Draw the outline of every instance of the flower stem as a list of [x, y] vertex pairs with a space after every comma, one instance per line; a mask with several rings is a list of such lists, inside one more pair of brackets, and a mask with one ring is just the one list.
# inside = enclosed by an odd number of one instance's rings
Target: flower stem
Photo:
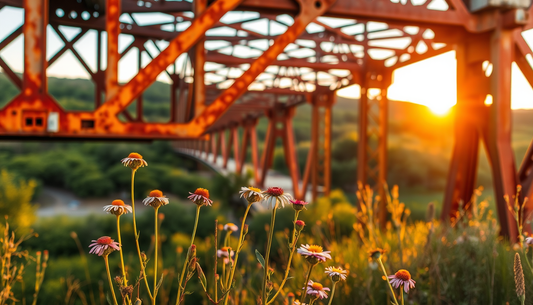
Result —
[[391, 291], [394, 300], [394, 304], [399, 305], [395, 295], [395, 293], [388, 279], [388, 275], [380, 257], [378, 260], [382, 268], [383, 273]]
[[[279, 286], [278, 290], [272, 298], [266, 303], [267, 305], [273, 302], [278, 295], [282, 290], [288, 278], [292, 260], [296, 247], [297, 240], [299, 236], [299, 233], [297, 237], [296, 234], [296, 227], [294, 227], [292, 236], [291, 241], [291, 250], [288, 261], [287, 266], [285, 273], [284, 278]], [[294, 226], [296, 226], [295, 224], [298, 219], [298, 216], [300, 211], [295, 211]]]
[[189, 261], [189, 252], [191, 248], [194, 243], [199, 217], [199, 216], [201, 205], [197, 205], [196, 212], [195, 222], [191, 238], [191, 242], [190, 246], [188, 250], [187, 256], [184, 263], [182, 272], [180, 277], [176, 302], [176, 305], [180, 304], [180, 300], [184, 289], [186, 287], [182, 287], [183, 277], [184, 279], [185, 272], [187, 269]]
[[[246, 219], [250, 209], [253, 204], [253, 202], [249, 203], [245, 211], [242, 221], [239, 240], [237, 248], [235, 252], [235, 257], [232, 269], [231, 270], [229, 278], [229, 282], [230, 286], [233, 281], [233, 279], [239, 255], [243, 242], [244, 242], [243, 237], [244, 228]], [[225, 295], [224, 305], [227, 305], [229, 297], [229, 293]]]
[[328, 305], [331, 305], [332, 303], [332, 302], [335, 292], [337, 282], [334, 282], [332, 290], [330, 297], [330, 299], [328, 303]]
[[276, 204], [273, 209], [272, 212], [271, 218], [270, 231], [268, 237], [265, 259], [264, 273], [262, 291], [262, 304], [267, 304], [267, 294], [266, 290], [267, 286], [267, 281], [269, 269], [269, 261], [270, 253], [272, 242], [274, 230], [275, 221], [277, 208], [278, 206], [278, 202], [276, 199]]
[[109, 268], [108, 257], [109, 256], [105, 255], [103, 256], [105, 264], [108, 277], [109, 285], [110, 285], [110, 289], [112, 293], [113, 299], [115, 305], [118, 305], [116, 298], [110, 272]]
[[141, 269], [141, 273], [145, 283], [150, 299], [153, 299], [152, 296], [145, 272], [145, 267], [142, 259], [141, 254], [139, 243], [139, 237], [136, 225], [135, 207], [134, 194], [134, 179], [136, 170], [132, 170], [131, 187], [132, 212], [133, 219], [134, 235], [136, 243], [136, 246], [140, 264]]
[[159, 207], [155, 209], [155, 238], [155, 242], [154, 247], [155, 245], [154, 252], [154, 276], [153, 287], [154, 291], [153, 296], [153, 304], [157, 303], [156, 302], [157, 292], [157, 281], [158, 261], [158, 211]]
[[128, 287], [126, 275], [124, 262], [123, 255], [121, 238], [120, 223], [120, 215], [118, 215], [116, 216], [117, 220], [117, 229], [118, 241], [120, 245], [119, 251], [121, 262], [121, 267], [122, 271], [123, 279], [124, 286]]
[[404, 299], [403, 284], [400, 288], [401, 300], [401, 304], [404, 305]]
[[312, 270], [316, 264], [310, 264], [310, 265], [306, 278], [306, 280], [303, 287], [304, 287], [304, 293], [302, 298], [301, 301], [303, 304], [305, 301], [305, 299], [307, 295], [307, 286], [309, 282], [311, 275]]

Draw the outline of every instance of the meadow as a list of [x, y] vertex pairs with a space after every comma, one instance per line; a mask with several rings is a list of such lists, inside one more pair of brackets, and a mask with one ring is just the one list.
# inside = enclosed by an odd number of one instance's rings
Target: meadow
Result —
[[[274, 304], [292, 304], [293, 300], [304, 298], [302, 288], [308, 279], [322, 283], [321, 289], [336, 286], [336, 294], [326, 291], [330, 298], [321, 299], [311, 294], [309, 299], [315, 304], [386, 304], [402, 298], [402, 304], [519, 304], [513, 279], [513, 258], [518, 252], [524, 262], [527, 301], [533, 282], [533, 269], [528, 268], [531, 259], [530, 250], [517, 244], [512, 244], [498, 236], [498, 224], [480, 190], [467, 211], [462, 211], [453, 224], [443, 224], [435, 220], [435, 206], [429, 203], [424, 220], [411, 220], [410, 211], [400, 200], [401, 196], [397, 187], [391, 189], [388, 201], [389, 219], [386, 224], [378, 223], [376, 198], [370, 189], [360, 186], [357, 192], [359, 207], [354, 207], [340, 189], [314, 203], [286, 202], [283, 191], [269, 189], [259, 193], [265, 198], [250, 198], [247, 205], [266, 204], [267, 212], [250, 214], [248, 219], [231, 220], [243, 212], [246, 201], [242, 200], [240, 209], [206, 201], [210, 197], [203, 188], [190, 193], [203, 196], [168, 202], [163, 194], [153, 192], [142, 197], [154, 208], [156, 217], [147, 211], [137, 215], [136, 226], [130, 213], [121, 214], [122, 251], [113, 251], [102, 256], [89, 254], [89, 243], [104, 235], [117, 240], [117, 217], [105, 214], [82, 218], [65, 216], [39, 220], [34, 226], [39, 235], [23, 242], [20, 257], [12, 257], [11, 266], [24, 265], [24, 271], [10, 287], [14, 298], [26, 304], [35, 299], [34, 286], [44, 277], [36, 304], [142, 304], [176, 304], [209, 304], [223, 304], [227, 295], [229, 304], [257, 304], [263, 293]], [[1, 183], [8, 186], [1, 195], [2, 201], [23, 207], [29, 205], [28, 192], [32, 191], [32, 184], [8, 183]], [[404, 294], [401, 289], [389, 288], [382, 269], [391, 276], [406, 269], [417, 284]], [[313, 261], [301, 250], [304, 245], [316, 245], [319, 253], [330, 253], [331, 259]], [[347, 273], [345, 280], [328, 276], [325, 268], [330, 266]], [[137, 239], [141, 245], [144, 268], [140, 268], [135, 244]], [[126, 289], [121, 278], [124, 269], [133, 287]], [[43, 249], [50, 258], [43, 267], [40, 256]], [[32, 212], [21, 209], [13, 212], [14, 219], [21, 212], [28, 216]], [[137, 169], [136, 177], [141, 177], [149, 167]], [[28, 229], [21, 226], [16, 231], [17, 235], [28, 233]], [[4, 237], [3, 257], [10, 253]], [[131, 176], [127, 168], [123, 167], [122, 175]], [[109, 263], [109, 282], [104, 261]], [[110, 287], [114, 287], [117, 296], [112, 296]], [[239, 262], [233, 251], [241, 254]], [[234, 266], [234, 280], [229, 271]], [[145, 289], [144, 277], [150, 282]], [[135, 238], [135, 225], [140, 236]], [[112, 202], [114, 207], [124, 204]], [[270, 270], [266, 278], [263, 270]], [[13, 179], [4, 174], [3, 179]], [[180, 297], [176, 294], [182, 286]], [[1, 304], [12, 302], [4, 299]], [[243, 232], [241, 222], [246, 224]]]

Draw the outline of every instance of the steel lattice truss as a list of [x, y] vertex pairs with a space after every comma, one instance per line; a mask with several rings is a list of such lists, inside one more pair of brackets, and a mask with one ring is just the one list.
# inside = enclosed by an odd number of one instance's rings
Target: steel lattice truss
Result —
[[[516, 184], [522, 184], [526, 195], [533, 196], [533, 149], [529, 150], [517, 172], [510, 143], [510, 70], [514, 61], [533, 85], [532, 51], [521, 35], [522, 31], [533, 28], [532, 8], [528, 0], [506, 1], [416, 0], [198, 0], [190, 1], [142, 0], [0, 0], [0, 8], [7, 6], [25, 8], [24, 24], [0, 41], [0, 65], [3, 71], [20, 90], [20, 94], [0, 111], [0, 137], [152, 139], [188, 140], [185, 146], [212, 150], [214, 154], [222, 152], [226, 163], [232, 145], [238, 171], [242, 170], [248, 146], [252, 147], [252, 162], [256, 170], [256, 181], [262, 182], [271, 163], [275, 140], [281, 137], [296, 194], [304, 194], [310, 181], [315, 197], [320, 183], [329, 192], [332, 107], [336, 90], [355, 84], [361, 85], [359, 129], [358, 178], [361, 182], [372, 182], [379, 186], [386, 182], [387, 89], [391, 83], [394, 69], [452, 50], [456, 52], [458, 67], [458, 93], [456, 139], [444, 205], [443, 218], [455, 218], [461, 201], [468, 201], [473, 191], [480, 142], [486, 146], [492, 166], [502, 233], [516, 236], [512, 217], [508, 215], [503, 196], [514, 194]], [[47, 91], [47, 68], [67, 54], [73, 54], [95, 84], [94, 110], [77, 112], [65, 110]], [[291, 122], [295, 106], [308, 102], [313, 108], [311, 147], [302, 180], [297, 165]], [[143, 117], [143, 93], [157, 79], [165, 79], [171, 92], [169, 122], [150, 122]], [[21, 35], [24, 36], [24, 70], [21, 78], [1, 55], [1, 51]], [[119, 83], [119, 63], [132, 54], [133, 49], [137, 54], [137, 73], [123, 85]], [[269, 130], [260, 159], [254, 125], [260, 116], [268, 117]], [[46, 56], [48, 24], [63, 45], [50, 57]], [[87, 58], [86, 50], [76, 47], [89, 36], [93, 37], [95, 59]], [[386, 208], [383, 200], [379, 213], [384, 224]], [[488, 106], [483, 103], [489, 93], [494, 103]], [[243, 138], [240, 144], [238, 128], [243, 129]], [[228, 128], [231, 139], [228, 144], [225, 138]], [[119, 39], [129, 41], [124, 46]]]

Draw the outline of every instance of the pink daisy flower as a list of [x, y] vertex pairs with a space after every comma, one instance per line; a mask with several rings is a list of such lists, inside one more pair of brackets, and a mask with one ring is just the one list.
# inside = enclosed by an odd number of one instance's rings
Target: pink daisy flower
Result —
[[146, 206], [151, 206], [155, 208], [160, 208], [158, 207], [166, 205], [169, 203], [169, 199], [163, 195], [163, 193], [159, 190], [154, 190], [149, 193], [149, 195], [141, 202]]
[[324, 269], [326, 270], [325, 273], [335, 282], [337, 282], [341, 280], [346, 280], [347, 275], [348, 271], [345, 270], [340, 267], [335, 267], [331, 266]]
[[99, 255], [97, 256], [107, 255], [115, 250], [120, 250], [120, 244], [116, 242], [108, 236], [102, 236], [96, 240], [92, 240], [92, 244], [89, 245], [90, 249], [91, 248], [89, 253]]
[[326, 291], [330, 291], [330, 289], [317, 282], [313, 282], [311, 279], [308, 283], [306, 289], [307, 287], [306, 293], [311, 296], [314, 296], [321, 299], [328, 298]]
[[192, 201], [196, 204], [200, 206], [203, 205], [207, 205], [211, 206], [213, 201], [209, 199], [209, 192], [207, 189], [201, 188], [197, 188], [194, 193], [189, 192], [190, 196], [188, 196], [188, 199]]
[[132, 207], [128, 205], [127, 205], [121, 200], [114, 200], [111, 205], [105, 205], [103, 209], [105, 212], [119, 216], [123, 214], [130, 213], [132, 213]]
[[135, 170], [139, 168], [139, 167], [148, 166], [147, 162], [143, 159], [142, 155], [133, 152], [129, 154], [127, 158], [122, 159], [121, 161], [124, 165], [125, 166], [129, 167]]
[[289, 204], [292, 197], [290, 194], [286, 193], [285, 194], [283, 189], [279, 187], [271, 187], [267, 189], [268, 190], [262, 192], [266, 204], [272, 208], [276, 207], [278, 200], [283, 208], [287, 204]]
[[323, 251], [323, 247], [316, 245], [310, 245], [306, 244], [308, 245], [301, 245], [301, 246], [297, 251], [298, 253], [307, 258], [314, 258], [318, 260], [320, 263], [320, 261], [324, 262], [328, 259], [332, 258], [330, 254], [328, 254], [332, 252], [330, 251]]
[[412, 279], [410, 274], [407, 270], [403, 269], [401, 269], [393, 275], [387, 276], [390, 280], [390, 284], [395, 288], [400, 288], [398, 287], [403, 286], [405, 292], [408, 293], [409, 289], [414, 288], [415, 288], [415, 284], [416, 282]]
[[305, 209], [305, 206], [310, 203], [300, 200], [289, 200], [292, 204], [294, 209], [298, 211]]

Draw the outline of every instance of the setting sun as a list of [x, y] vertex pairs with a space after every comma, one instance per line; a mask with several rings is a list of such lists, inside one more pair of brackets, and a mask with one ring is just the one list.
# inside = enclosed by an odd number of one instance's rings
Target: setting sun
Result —
[[[398, 69], [393, 73], [393, 81], [388, 91], [388, 97], [390, 100], [411, 102], [427, 106], [434, 113], [438, 115], [444, 115], [448, 113], [451, 107], [455, 105], [457, 100], [456, 79], [456, 65], [455, 52], [451, 51]], [[512, 70], [512, 83], [511, 87], [512, 105], [512, 109], [526, 109], [533, 108], [533, 90], [516, 64], [513, 63]], [[340, 96], [348, 98], [360, 98], [360, 89], [358, 85], [354, 85], [340, 90], [336, 93]], [[533, 38], [533, 33], [526, 35], [523, 36]]]

